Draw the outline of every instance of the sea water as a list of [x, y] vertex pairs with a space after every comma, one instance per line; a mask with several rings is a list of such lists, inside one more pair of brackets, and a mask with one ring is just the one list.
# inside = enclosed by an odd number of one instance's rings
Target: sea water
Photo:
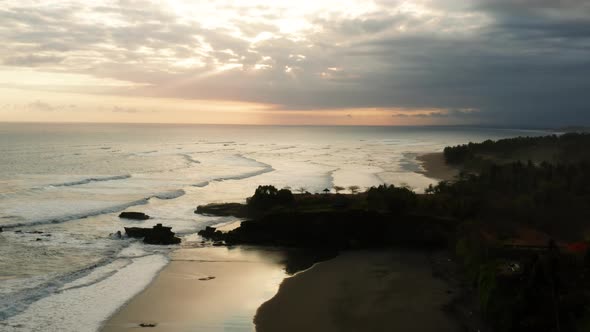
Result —
[[[336, 186], [366, 188], [384, 183], [408, 186], [419, 192], [436, 180], [415, 172], [421, 168], [414, 157], [421, 153], [441, 151], [445, 146], [507, 137], [540, 135], [546, 132], [517, 130], [450, 127], [307, 127], [273, 126], [151, 125], [96, 124], [0, 124], [0, 225], [4, 230], [0, 235], [0, 330], [94, 331], [121, 306], [147, 286], [168, 261], [174, 246], [151, 246], [132, 239], [121, 239], [112, 235], [126, 226], [148, 227], [162, 222], [182, 237], [184, 247], [199, 247], [201, 240], [194, 234], [205, 226], [236, 222], [233, 218], [207, 217], [193, 214], [197, 205], [218, 202], [244, 202], [258, 185], [271, 184], [279, 188], [316, 192]], [[125, 210], [145, 212], [153, 218], [145, 221], [120, 220], [116, 215]]]

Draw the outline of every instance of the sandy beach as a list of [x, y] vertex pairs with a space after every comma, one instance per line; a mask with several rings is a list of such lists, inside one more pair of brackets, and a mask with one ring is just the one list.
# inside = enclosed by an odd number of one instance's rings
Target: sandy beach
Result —
[[275, 294], [281, 281], [286, 277], [281, 262], [284, 258], [280, 251], [249, 248], [239, 248], [229, 249], [222, 247], [180, 249], [173, 254], [171, 263], [163, 269], [150, 286], [124, 306], [103, 325], [102, 332], [138, 331], [142, 323], [152, 331], [254, 331], [252, 319], [258, 307]]
[[429, 153], [417, 156], [416, 158], [421, 164], [424, 170], [419, 172], [427, 177], [439, 180], [452, 181], [456, 175], [458, 175], [460, 170], [458, 168], [450, 166], [445, 162], [444, 156], [442, 152], [437, 152], [435, 153]]
[[173, 256], [172, 262], [163, 270], [149, 287], [123, 307], [103, 325], [102, 332], [115, 332], [136, 331], [144, 326], [151, 331], [257, 331], [261, 332], [292, 331], [328, 332], [333, 331], [458, 331], [460, 326], [444, 309], [452, 300], [456, 290], [446, 282], [434, 276], [428, 254], [424, 252], [383, 250], [346, 252], [333, 259], [319, 263], [290, 277], [284, 272], [284, 255], [281, 251], [250, 248], [196, 248], [178, 250]]
[[432, 276], [431, 266], [426, 253], [410, 251], [346, 252], [332, 260], [317, 264], [309, 270], [284, 280], [277, 295], [260, 307], [255, 318], [256, 327], [258, 332], [291, 331], [456, 331], [460, 328], [455, 322], [442, 308], [451, 301], [449, 286], [443, 281]]

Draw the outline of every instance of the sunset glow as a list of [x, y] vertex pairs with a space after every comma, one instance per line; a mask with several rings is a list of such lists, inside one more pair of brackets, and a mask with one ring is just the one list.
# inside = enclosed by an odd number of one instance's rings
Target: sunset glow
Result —
[[[1, 121], [34, 121], [181, 122], [200, 123], [386, 125], [491, 123], [516, 122], [530, 119], [550, 123], [555, 109], [566, 110], [567, 116], [560, 115], [560, 121], [573, 120], [581, 106], [578, 94], [588, 82], [577, 79], [555, 86], [564, 66], [576, 71], [587, 70], [588, 58], [581, 47], [583, 39], [551, 38], [552, 34], [560, 36], [558, 29], [585, 23], [578, 14], [588, 10], [587, 3], [571, 4], [568, 10], [555, 6], [533, 11], [523, 2], [498, 1], [494, 6], [484, 1], [395, 1], [327, 0], [298, 2], [257, 0], [247, 2], [170, 0], [166, 1], [26, 1], [8, 0], [0, 3], [0, 40], [4, 47], [0, 51]], [[49, 105], [50, 115], [41, 114], [27, 106], [37, 101]], [[528, 28], [513, 24], [516, 11], [532, 25]], [[133, 108], [134, 112], [115, 114], [102, 109]], [[59, 105], [84, 105], [76, 113]], [[227, 116], [238, 109], [252, 116]], [[511, 68], [515, 64], [522, 66], [519, 72]], [[552, 94], [560, 94], [563, 98], [548, 98]], [[402, 117], [391, 110], [404, 110]]]

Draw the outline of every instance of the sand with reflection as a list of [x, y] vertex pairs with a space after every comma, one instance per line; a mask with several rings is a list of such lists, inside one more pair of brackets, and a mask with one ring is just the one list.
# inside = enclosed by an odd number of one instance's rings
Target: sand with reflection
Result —
[[254, 331], [252, 319], [258, 307], [276, 293], [279, 285], [286, 275], [283, 262], [285, 257], [281, 251], [244, 248], [229, 249], [220, 247], [205, 248], [181, 249], [173, 253], [171, 262], [158, 276], [150, 286], [115, 314], [103, 327], [103, 332], [128, 331], [137, 331], [140, 323], [157, 324], [148, 331]]

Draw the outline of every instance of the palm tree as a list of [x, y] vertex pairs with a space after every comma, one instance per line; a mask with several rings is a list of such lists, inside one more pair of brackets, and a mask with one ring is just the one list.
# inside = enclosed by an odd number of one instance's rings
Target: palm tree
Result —
[[326, 188], [322, 191], [326, 194], [328, 194], [330, 191], [330, 189]]
[[358, 192], [360, 188], [359, 186], [355, 185], [351, 186], [349, 186], [348, 188], [351, 192], [353, 194], [359, 193]]
[[345, 188], [340, 186], [334, 186], [333, 188], [337, 194], [338, 193], [341, 191], [345, 190]]

